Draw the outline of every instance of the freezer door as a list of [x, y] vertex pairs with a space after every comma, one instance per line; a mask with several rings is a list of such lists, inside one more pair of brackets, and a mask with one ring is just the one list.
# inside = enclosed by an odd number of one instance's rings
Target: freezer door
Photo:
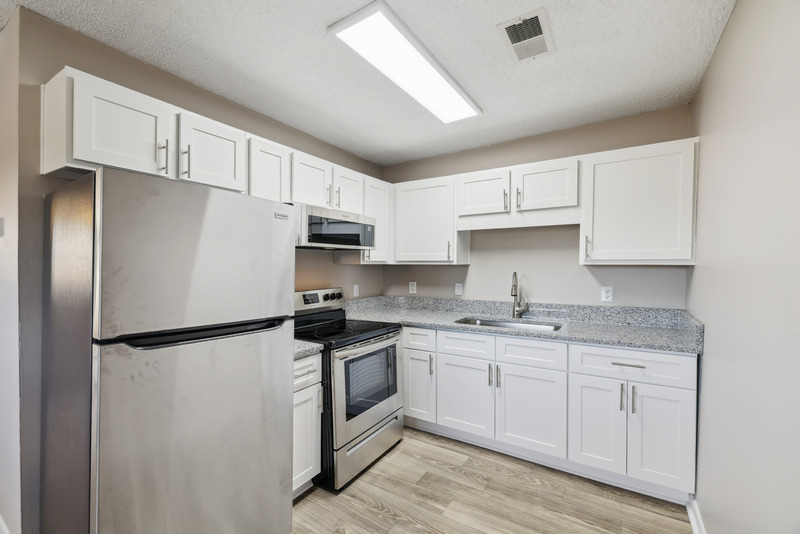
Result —
[[94, 394], [93, 399], [91, 533], [118, 534], [252, 533], [283, 534], [291, 533], [292, 453], [292, 320], [276, 330], [149, 350], [134, 349], [122, 344], [94, 346], [93, 357]]
[[126, 335], [240, 322], [261, 318], [293, 315], [294, 269], [294, 207], [263, 199], [201, 185], [104, 168], [98, 171], [95, 180], [95, 237], [93, 338], [104, 340]]

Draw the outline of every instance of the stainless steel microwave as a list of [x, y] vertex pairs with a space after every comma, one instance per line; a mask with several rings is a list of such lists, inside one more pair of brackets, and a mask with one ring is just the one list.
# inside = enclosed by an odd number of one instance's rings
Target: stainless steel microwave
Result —
[[298, 237], [296, 243], [296, 247], [324, 248], [333, 249], [374, 249], [376, 219], [353, 213], [303, 204], [297, 206], [296, 213], [299, 218], [297, 225]]

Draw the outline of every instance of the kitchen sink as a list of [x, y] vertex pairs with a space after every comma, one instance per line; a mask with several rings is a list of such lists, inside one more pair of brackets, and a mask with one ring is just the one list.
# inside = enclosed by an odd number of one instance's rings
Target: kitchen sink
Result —
[[521, 320], [505, 320], [483, 319], [466, 317], [455, 321], [456, 323], [480, 326], [507, 328], [535, 331], [556, 331], [560, 329], [562, 325], [554, 323], [552, 324]]

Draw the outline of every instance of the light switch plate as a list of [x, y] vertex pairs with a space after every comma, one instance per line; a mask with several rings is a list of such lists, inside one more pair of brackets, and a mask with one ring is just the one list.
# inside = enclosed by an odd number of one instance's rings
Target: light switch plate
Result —
[[456, 296], [460, 296], [463, 295], [463, 284], [461, 283], [455, 283], [455, 294]]
[[409, 293], [411, 294], [415, 294], [417, 290], [416, 283], [415, 281], [410, 281], [409, 284]]
[[353, 289], [353, 297], [358, 297], [359, 295], [359, 284], [354, 284]]
[[613, 286], [601, 286], [601, 302], [606, 303], [613, 303], [614, 299]]

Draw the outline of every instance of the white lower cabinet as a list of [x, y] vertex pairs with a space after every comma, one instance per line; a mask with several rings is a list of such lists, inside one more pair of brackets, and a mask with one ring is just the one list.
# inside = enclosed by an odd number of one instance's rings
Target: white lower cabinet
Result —
[[320, 354], [296, 361], [294, 366], [295, 384], [293, 416], [293, 480], [292, 489], [294, 493], [311, 481], [321, 470], [321, 426], [322, 404], [322, 386], [320, 382], [321, 364]]
[[[603, 357], [615, 352], [618, 357], [610, 364], [619, 370], [620, 379], [569, 372], [569, 460], [689, 493], [694, 492], [695, 473], [696, 421], [696, 390], [647, 383], [674, 379], [670, 374], [681, 376], [679, 372], [665, 374], [664, 370], [676, 371], [691, 368], [688, 364], [697, 362], [692, 356], [686, 356], [611, 349], [605, 346], [593, 351], [591, 347], [570, 346], [570, 370], [587, 368], [578, 366], [579, 361], [592, 361], [593, 352], [598, 352]], [[608, 374], [610, 370], [598, 365], [598, 374]], [[637, 360], [635, 354], [646, 354], [645, 359]], [[631, 378], [638, 377], [639, 381], [623, 378]], [[660, 369], [655, 374], [651, 369]]]
[[404, 399], [404, 415], [428, 422], [436, 422], [436, 391], [435, 356], [433, 351], [424, 351], [403, 347]]
[[493, 362], [481, 359], [443, 354], [437, 354], [437, 424], [487, 438], [494, 438], [494, 395], [493, 380], [494, 369]]

